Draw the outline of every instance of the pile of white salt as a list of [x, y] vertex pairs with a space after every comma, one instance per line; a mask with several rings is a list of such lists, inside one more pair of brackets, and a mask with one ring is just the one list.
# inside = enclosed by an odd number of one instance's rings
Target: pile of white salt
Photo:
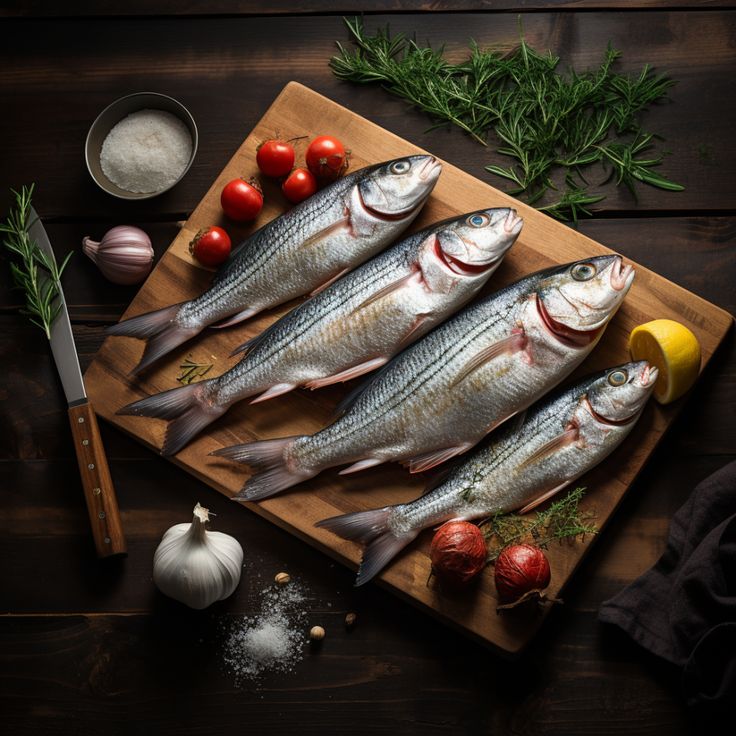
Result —
[[302, 606], [304, 595], [298, 586], [293, 582], [283, 587], [275, 588], [270, 587], [263, 590], [260, 611], [255, 616], [239, 619], [231, 627], [225, 643], [224, 662], [238, 680], [253, 680], [268, 672], [289, 672], [304, 657], [305, 639], [304, 628], [306, 616]]
[[159, 110], [141, 110], [127, 116], [113, 127], [103, 142], [100, 159], [101, 168], [108, 179], [122, 189], [134, 193], [145, 193], [158, 192], [171, 186], [184, 173], [192, 154], [192, 138], [186, 125], [173, 114]]

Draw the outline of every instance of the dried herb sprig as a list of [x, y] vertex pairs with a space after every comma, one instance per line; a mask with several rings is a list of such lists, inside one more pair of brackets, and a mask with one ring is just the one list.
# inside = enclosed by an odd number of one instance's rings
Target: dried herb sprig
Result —
[[[438, 126], [451, 122], [484, 146], [493, 134], [500, 154], [514, 159], [510, 166], [488, 165], [486, 170], [513, 183], [510, 194], [524, 194], [526, 200], [557, 219], [575, 219], [605, 197], [591, 191], [584, 174], [594, 163], [603, 167], [604, 174], [633, 191], [637, 181], [675, 192], [684, 188], [652, 170], [662, 162], [662, 154], [644, 154], [653, 148], [654, 135], [641, 130], [639, 115], [649, 106], [665, 98], [673, 81], [645, 66], [637, 76], [628, 76], [611, 71], [620, 54], [609, 45], [598, 69], [579, 73], [571, 69], [566, 74], [558, 71], [560, 59], [549, 51], [539, 54], [521, 36], [519, 46], [506, 55], [471, 44], [469, 59], [462, 64], [451, 64], [443, 58], [443, 49], [424, 48], [402, 34], [391, 36], [388, 29], [379, 29], [372, 37], [365, 34], [360, 18], [344, 19], [356, 49], [350, 51], [338, 43], [339, 54], [331, 59], [330, 66], [338, 78], [358, 83], [382, 83], [385, 88], [438, 120]], [[562, 191], [556, 200], [550, 201], [554, 191]]]
[[177, 381], [186, 385], [190, 384], [205, 376], [213, 367], [214, 363], [199, 363], [194, 360], [188, 355], [180, 366], [181, 374], [177, 377]]
[[31, 214], [32, 196], [35, 187], [32, 183], [29, 187], [23, 186], [20, 192], [11, 190], [15, 198], [15, 206], [11, 211], [5, 223], [0, 224], [0, 232], [4, 233], [3, 242], [6, 249], [20, 258], [19, 262], [11, 261], [10, 268], [15, 288], [23, 290], [25, 297], [25, 306], [19, 311], [30, 316], [31, 322], [41, 328], [49, 339], [52, 324], [61, 308], [58, 298], [61, 290], [60, 279], [72, 254], [71, 250], [65, 257], [60, 266], [42, 250], [38, 246], [29, 234]]
[[480, 526], [486, 538], [490, 560], [494, 560], [502, 549], [508, 545], [526, 541], [532, 542], [539, 547], [547, 548], [551, 542], [577, 538], [597, 533], [597, 528], [592, 522], [592, 513], [580, 511], [579, 505], [585, 493], [585, 488], [578, 488], [568, 493], [564, 498], [550, 504], [548, 508], [532, 516], [520, 515], [513, 513], [495, 515]]

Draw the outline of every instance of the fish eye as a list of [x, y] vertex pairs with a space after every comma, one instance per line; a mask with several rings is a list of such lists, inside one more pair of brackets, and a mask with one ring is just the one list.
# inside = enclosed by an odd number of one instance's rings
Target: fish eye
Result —
[[399, 160], [392, 163], [390, 167], [390, 171], [395, 174], [403, 174], [407, 172], [411, 167], [410, 163], [405, 160]]
[[591, 263], [579, 263], [572, 268], [571, 273], [572, 278], [578, 281], [585, 281], [589, 280], [595, 276], [597, 272], [595, 265]]
[[467, 224], [473, 227], [478, 228], [486, 226], [490, 222], [490, 218], [485, 214], [477, 213], [469, 216], [466, 220]]
[[624, 385], [628, 380], [628, 373], [622, 369], [614, 371], [608, 375], [608, 381], [610, 385], [616, 387]]

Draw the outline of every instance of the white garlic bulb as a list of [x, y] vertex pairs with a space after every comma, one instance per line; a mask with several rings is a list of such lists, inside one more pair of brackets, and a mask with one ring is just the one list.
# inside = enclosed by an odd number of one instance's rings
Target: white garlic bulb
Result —
[[228, 598], [239, 584], [243, 559], [243, 550], [237, 540], [224, 533], [207, 531], [205, 526], [209, 519], [209, 511], [198, 503], [194, 509], [192, 523], [177, 524], [166, 531], [154, 555], [153, 570], [153, 581], [164, 594], [195, 609], [204, 609], [216, 601]]

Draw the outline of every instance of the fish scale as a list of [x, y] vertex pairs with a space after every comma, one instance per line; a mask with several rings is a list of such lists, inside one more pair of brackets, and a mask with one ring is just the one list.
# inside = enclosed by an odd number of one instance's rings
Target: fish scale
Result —
[[[166, 454], [176, 451], [198, 431], [226, 411], [234, 403], [250, 396], [261, 402], [301, 386], [317, 388], [373, 370], [399, 350], [404, 342], [418, 337], [467, 302], [487, 280], [518, 235], [522, 222], [512, 209], [498, 208], [472, 213], [438, 223], [405, 239], [320, 292], [280, 319], [260, 335], [239, 348], [247, 352], [239, 363], [221, 376], [199, 382], [196, 387], [175, 389], [140, 400], [120, 410], [126, 413], [170, 419], [163, 450]], [[470, 263], [466, 272], [459, 257], [463, 248]], [[480, 222], [472, 225], [468, 222], [474, 217]]]
[[228, 263], [215, 278], [211, 287], [194, 299], [131, 318], [109, 328], [107, 334], [142, 338], [148, 340], [143, 357], [133, 372], [138, 373], [209, 325], [228, 326], [250, 318], [262, 311], [323, 287], [333, 279], [357, 266], [382, 250], [413, 221], [433, 188], [442, 167], [433, 156], [415, 155], [365, 168], [343, 177], [256, 231], [241, 245]]
[[535, 273], [480, 301], [438, 327], [387, 365], [355, 398], [336, 421], [316, 434], [255, 442], [224, 450], [220, 454], [260, 470], [247, 481], [238, 498], [257, 501], [312, 477], [326, 468], [353, 463], [341, 472], [349, 473], [389, 461], [407, 461], [412, 472], [426, 470], [468, 450], [493, 428], [524, 409], [562, 380], [592, 351], [635, 278], [632, 266], [624, 266], [620, 255], [598, 256]]
[[333, 517], [317, 524], [345, 538], [367, 543], [357, 579], [359, 586], [373, 577], [422, 530], [453, 520], [469, 521], [519, 509], [528, 510], [557, 493], [603, 460], [629, 435], [641, 415], [657, 379], [657, 371], [644, 360], [612, 368], [583, 380], [539, 402], [516, 425], [495, 433], [487, 444], [474, 452], [423, 495], [412, 502]]

